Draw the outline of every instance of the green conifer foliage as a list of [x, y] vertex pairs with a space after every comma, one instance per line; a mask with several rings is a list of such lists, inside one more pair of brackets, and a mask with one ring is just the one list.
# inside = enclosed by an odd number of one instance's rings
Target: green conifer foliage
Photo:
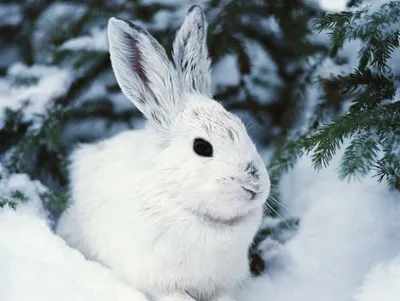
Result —
[[[372, 173], [380, 181], [385, 180], [391, 189], [400, 190], [400, 71], [398, 67], [399, 45], [400, 25], [400, 2], [394, 1], [378, 5], [363, 5], [359, 3], [349, 11], [338, 13], [326, 13], [319, 16], [314, 20], [315, 28], [319, 31], [328, 30], [332, 47], [331, 56], [335, 57], [344, 46], [346, 42], [357, 41], [361, 43], [358, 54], [359, 61], [357, 68], [347, 73], [319, 79], [319, 83], [325, 92], [324, 98], [316, 107], [307, 131], [286, 143], [285, 149], [276, 161], [282, 164], [282, 170], [293, 165], [296, 159], [305, 152], [311, 152], [314, 167], [318, 170], [327, 166], [336, 152], [344, 145], [345, 149], [339, 167], [339, 176], [344, 179], [359, 178]], [[337, 111], [329, 100], [336, 97], [346, 105], [342, 115]]]

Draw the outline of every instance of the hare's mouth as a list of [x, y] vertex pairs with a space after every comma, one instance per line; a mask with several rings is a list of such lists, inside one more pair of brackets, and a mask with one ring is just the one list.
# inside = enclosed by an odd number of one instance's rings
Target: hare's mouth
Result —
[[212, 224], [216, 225], [232, 227], [242, 223], [250, 214], [252, 212], [249, 212], [246, 214], [230, 218], [226, 218], [216, 217], [209, 213], [199, 212], [190, 212], [197, 218], [202, 222], [206, 223], [207, 224]]

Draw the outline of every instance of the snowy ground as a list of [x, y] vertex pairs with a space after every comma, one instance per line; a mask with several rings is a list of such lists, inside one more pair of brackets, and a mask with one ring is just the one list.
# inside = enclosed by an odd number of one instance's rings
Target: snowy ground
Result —
[[[396, 301], [400, 300], [400, 223], [400, 195], [387, 190], [385, 184], [377, 184], [374, 179], [349, 184], [338, 180], [334, 162], [331, 167], [318, 174], [311, 170], [309, 158], [303, 158], [295, 168], [282, 181], [282, 190], [288, 215], [301, 217], [300, 232], [285, 245], [275, 251], [276, 255], [271, 261], [267, 274], [250, 282], [239, 295], [238, 299], [244, 301], [351, 301]], [[144, 301], [144, 297], [115, 278], [110, 271], [96, 263], [88, 261], [78, 252], [69, 248], [61, 239], [52, 233], [44, 212], [40, 208], [37, 194], [42, 189], [39, 183], [29, 181], [27, 177], [15, 175], [5, 180], [3, 187], [19, 188], [34, 200], [15, 211], [8, 209], [0, 211], [0, 270], [5, 272], [0, 273], [0, 294], [2, 301], [22, 301], [27, 300], [48, 301], [79, 300], [86, 301], [119, 300]]]
[[344, 183], [337, 179], [336, 166], [337, 160], [332, 162], [332, 166], [318, 174], [311, 170], [309, 158], [303, 158], [297, 167], [287, 175], [283, 181], [281, 189], [284, 196], [286, 209], [290, 215], [301, 217], [300, 229], [297, 236], [287, 243], [272, 261], [272, 266], [267, 274], [251, 283], [243, 292], [241, 300], [246, 301], [266, 300], [271, 301], [375, 301], [379, 300], [392, 301], [400, 301], [400, 231], [400, 194], [396, 192], [389, 192], [384, 185], [376, 183], [375, 179], [366, 179], [362, 182]]
[[37, 181], [30, 181], [26, 175], [14, 175], [4, 179], [0, 184], [0, 196], [5, 197], [13, 190], [17, 189], [21, 191], [31, 200], [18, 207], [16, 211], [6, 207], [0, 210], [0, 301], [7, 301], [100, 301], [113, 300], [146, 301], [143, 296], [118, 280], [105, 268], [97, 263], [87, 261], [79, 252], [68, 247], [65, 242], [51, 231], [51, 225], [41, 204], [39, 195], [47, 189]]

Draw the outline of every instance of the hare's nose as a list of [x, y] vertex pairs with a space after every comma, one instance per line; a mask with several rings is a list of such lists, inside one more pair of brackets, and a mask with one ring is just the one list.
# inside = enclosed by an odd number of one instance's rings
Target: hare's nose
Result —
[[254, 161], [250, 161], [245, 166], [244, 172], [244, 176], [241, 180], [240, 183], [242, 187], [250, 196], [251, 200], [256, 199], [258, 195], [262, 194], [267, 188], [266, 186], [268, 181], [265, 178], [265, 174], [261, 172]]
[[257, 167], [256, 166], [255, 162], [251, 161], [246, 165], [245, 172], [250, 179], [255, 182], [258, 182], [260, 177], [260, 173]]
[[261, 184], [257, 182], [258, 183], [250, 182], [242, 182], [241, 184], [244, 189], [255, 193], [259, 193], [263, 190]]

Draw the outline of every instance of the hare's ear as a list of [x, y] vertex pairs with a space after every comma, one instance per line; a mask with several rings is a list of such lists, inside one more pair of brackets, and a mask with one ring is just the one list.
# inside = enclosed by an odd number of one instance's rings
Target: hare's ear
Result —
[[119, 85], [123, 92], [155, 127], [164, 130], [168, 128], [177, 113], [182, 107], [180, 92], [180, 83], [178, 79], [177, 72], [168, 58], [164, 49], [147, 31], [131, 22], [110, 18], [108, 25], [108, 36], [110, 56], [113, 70]]
[[210, 60], [208, 56], [208, 49], [206, 44], [207, 36], [207, 25], [203, 11], [199, 6], [195, 5], [190, 8], [182, 25], [178, 32], [173, 45], [173, 50], [174, 62], [181, 82], [184, 90], [190, 92], [196, 92], [211, 97], [211, 87]]

